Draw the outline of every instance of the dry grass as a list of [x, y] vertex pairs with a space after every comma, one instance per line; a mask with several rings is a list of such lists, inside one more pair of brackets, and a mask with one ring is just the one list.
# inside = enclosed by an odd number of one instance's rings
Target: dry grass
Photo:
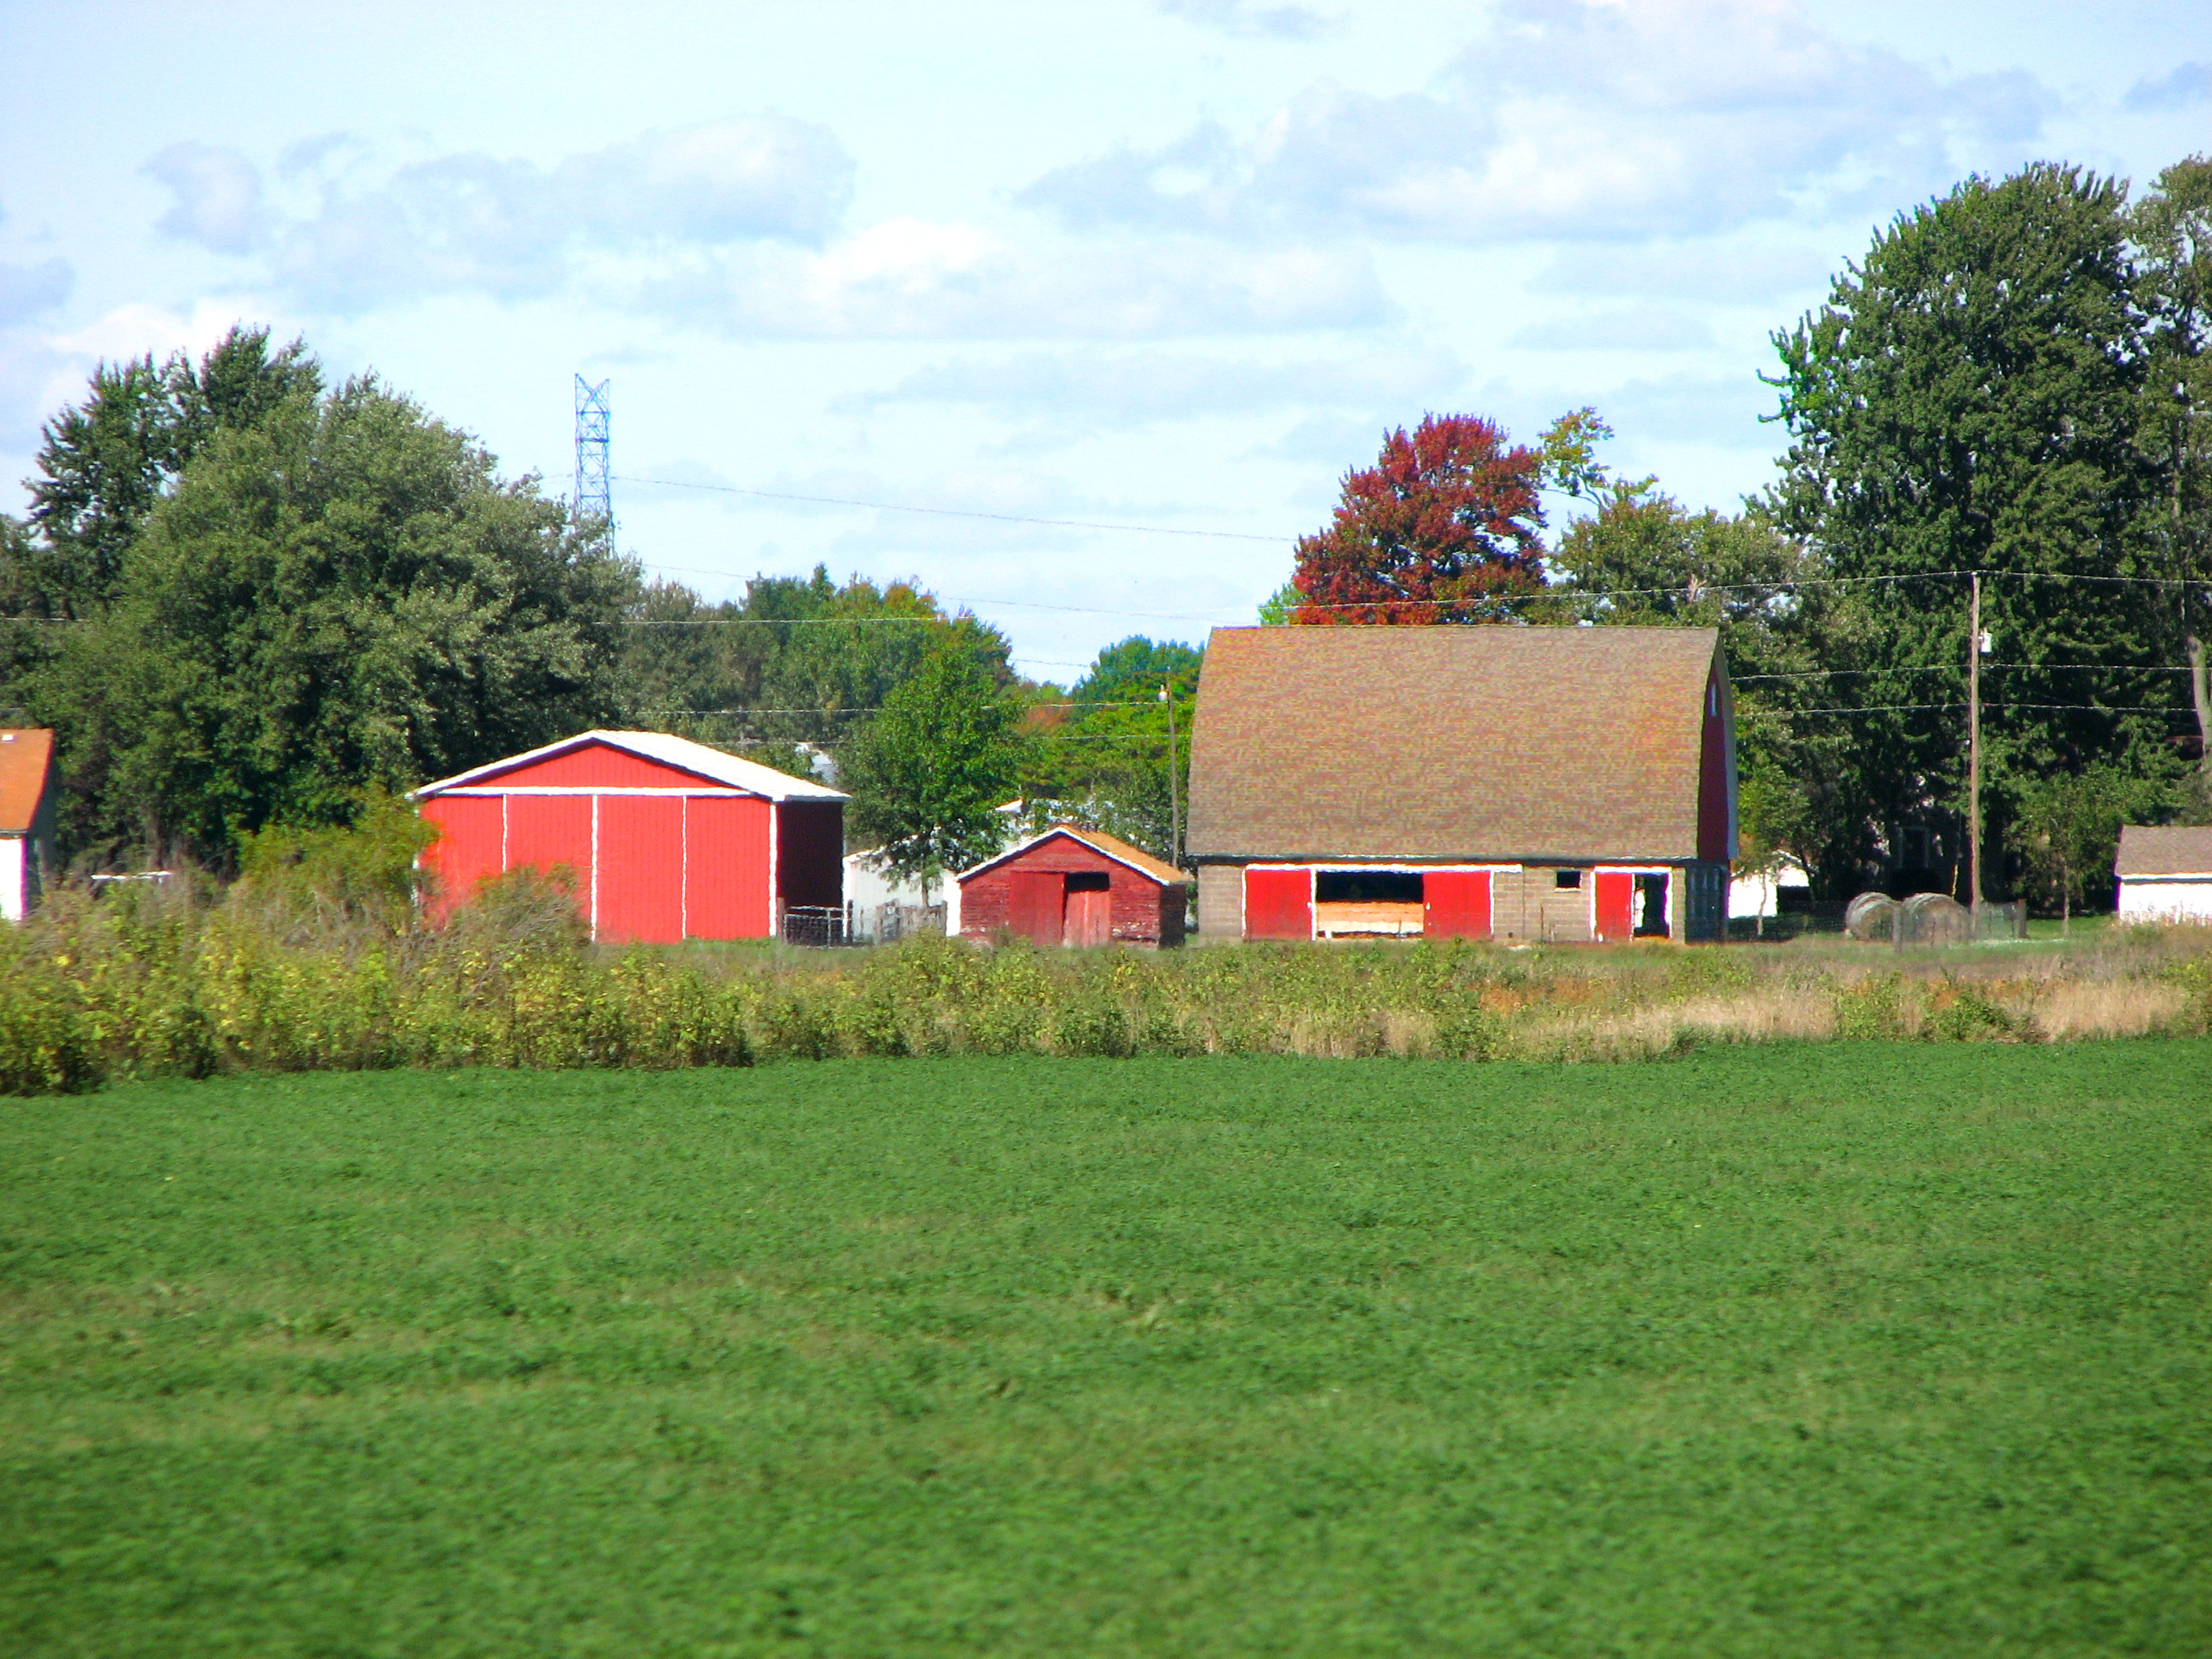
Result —
[[2182, 1024], [2187, 1012], [2188, 995], [2179, 984], [2140, 979], [2054, 980], [2047, 981], [2032, 1004], [2033, 1017], [2045, 1037], [2056, 1041], [2143, 1036], [2166, 1031]]

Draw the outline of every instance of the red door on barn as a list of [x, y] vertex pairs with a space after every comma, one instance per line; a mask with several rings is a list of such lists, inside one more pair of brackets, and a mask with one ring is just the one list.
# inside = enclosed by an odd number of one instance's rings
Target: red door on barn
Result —
[[1073, 946], [1104, 945], [1112, 942], [1110, 878], [1104, 872], [1072, 872], [1066, 875], [1064, 943]]
[[540, 875], [568, 883], [587, 921], [590, 917], [593, 858], [593, 800], [586, 795], [538, 795], [518, 793], [507, 796], [505, 864], [509, 870], [533, 867]]
[[1487, 871], [1430, 871], [1423, 875], [1424, 932], [1427, 938], [1487, 939], [1492, 933], [1492, 873]]
[[1632, 937], [1635, 878], [1632, 872], [1601, 870], [1595, 872], [1595, 919], [1596, 937], [1602, 941], [1626, 940]]
[[505, 866], [505, 803], [500, 798], [452, 795], [435, 798], [423, 804], [422, 817], [439, 831], [439, 837], [423, 854], [422, 866], [434, 876], [434, 913], [441, 916], [472, 896], [480, 882], [496, 876]]
[[1244, 936], [1249, 939], [1310, 939], [1313, 936], [1313, 872], [1306, 868], [1280, 869], [1247, 867], [1244, 872]]
[[1059, 871], [1014, 870], [1007, 873], [1007, 927], [1012, 933], [1041, 945], [1058, 945], [1062, 940], [1062, 921], [1065, 899], [1065, 876]]
[[683, 871], [671, 868], [670, 850], [682, 856], [684, 801], [680, 797], [607, 794], [599, 798], [598, 873], [595, 938], [608, 942], [679, 943], [684, 937]]

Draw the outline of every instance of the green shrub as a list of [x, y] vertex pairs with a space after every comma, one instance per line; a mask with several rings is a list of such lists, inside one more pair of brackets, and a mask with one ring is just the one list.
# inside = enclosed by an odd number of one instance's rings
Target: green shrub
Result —
[[1869, 975], [1844, 986], [1836, 994], [1838, 1036], [1846, 1039], [1893, 1039], [1904, 1034], [1907, 988], [1902, 974], [1893, 972], [1880, 975]]

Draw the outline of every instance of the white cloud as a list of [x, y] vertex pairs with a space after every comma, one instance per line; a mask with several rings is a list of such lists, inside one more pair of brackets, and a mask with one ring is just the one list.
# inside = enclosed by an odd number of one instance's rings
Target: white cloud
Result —
[[42, 332], [29, 327], [0, 328], [0, 422], [28, 422], [82, 399], [91, 373], [98, 363], [125, 362], [150, 354], [159, 362], [178, 349], [198, 355], [211, 348], [239, 319], [266, 314], [264, 308], [233, 299], [211, 298], [197, 302], [187, 313], [137, 302], [117, 307], [84, 325], [63, 332]]
[[236, 151], [195, 143], [180, 143], [168, 146], [151, 158], [143, 170], [169, 188], [175, 199], [157, 226], [163, 232], [227, 254], [244, 254], [262, 245], [274, 220], [264, 201], [261, 177], [250, 161]]
[[262, 208], [260, 174], [243, 155], [200, 146], [173, 145], [148, 167], [177, 197], [161, 227], [225, 252], [269, 245], [276, 283], [318, 307], [349, 311], [441, 292], [480, 291], [507, 298], [541, 295], [560, 289], [594, 255], [717, 247], [767, 239], [817, 244], [834, 229], [851, 191], [853, 161], [826, 127], [763, 114], [656, 133], [542, 166], [475, 153], [446, 155], [368, 176], [357, 148], [340, 134], [287, 155], [286, 172], [313, 172], [331, 161], [346, 164], [325, 178], [313, 210], [280, 218]]
[[1144, 222], [1243, 237], [1331, 229], [1466, 242], [1528, 238], [1707, 234], [1819, 203], [1917, 193], [1954, 177], [1960, 149], [2033, 134], [2055, 103], [2027, 73], [1942, 78], [1890, 52], [1848, 46], [1819, 30], [1797, 0], [1506, 0], [1486, 36], [1450, 61], [1432, 94], [1377, 97], [1325, 80], [1298, 94], [1242, 143], [1207, 125], [1157, 150], [1122, 149], [1043, 176], [1020, 198], [1079, 224]]
[[82, 362], [88, 369], [96, 362], [120, 362], [150, 354], [158, 361], [179, 349], [198, 356], [212, 348], [241, 319], [261, 315], [263, 307], [233, 298], [210, 297], [198, 301], [188, 313], [136, 301], [118, 307], [78, 329], [46, 337], [46, 343], [54, 351]]
[[1255, 3], [1251, 0], [1157, 0], [1158, 11], [1192, 23], [1238, 36], [1267, 36], [1289, 40], [1309, 40], [1329, 28], [1332, 19], [1301, 5]]
[[894, 218], [818, 252], [770, 248], [748, 250], [638, 283], [635, 304], [734, 337], [834, 338], [1136, 338], [1368, 325], [1388, 319], [1391, 311], [1366, 255], [1353, 250], [1276, 249], [1224, 258], [1217, 246], [1182, 240], [1023, 248], [973, 225]]

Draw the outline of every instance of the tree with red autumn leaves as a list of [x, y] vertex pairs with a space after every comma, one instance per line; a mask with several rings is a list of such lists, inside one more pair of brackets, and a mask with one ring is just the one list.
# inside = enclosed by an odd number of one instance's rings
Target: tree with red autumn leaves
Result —
[[1512, 445], [1503, 428], [1479, 416], [1430, 414], [1410, 435], [1401, 428], [1388, 434], [1376, 465], [1347, 473], [1330, 527], [1298, 541], [1294, 582], [1299, 602], [1289, 620], [1302, 624], [1449, 623], [1508, 621], [1526, 598], [1542, 591], [1540, 487], [1545, 457], [1527, 446]]

